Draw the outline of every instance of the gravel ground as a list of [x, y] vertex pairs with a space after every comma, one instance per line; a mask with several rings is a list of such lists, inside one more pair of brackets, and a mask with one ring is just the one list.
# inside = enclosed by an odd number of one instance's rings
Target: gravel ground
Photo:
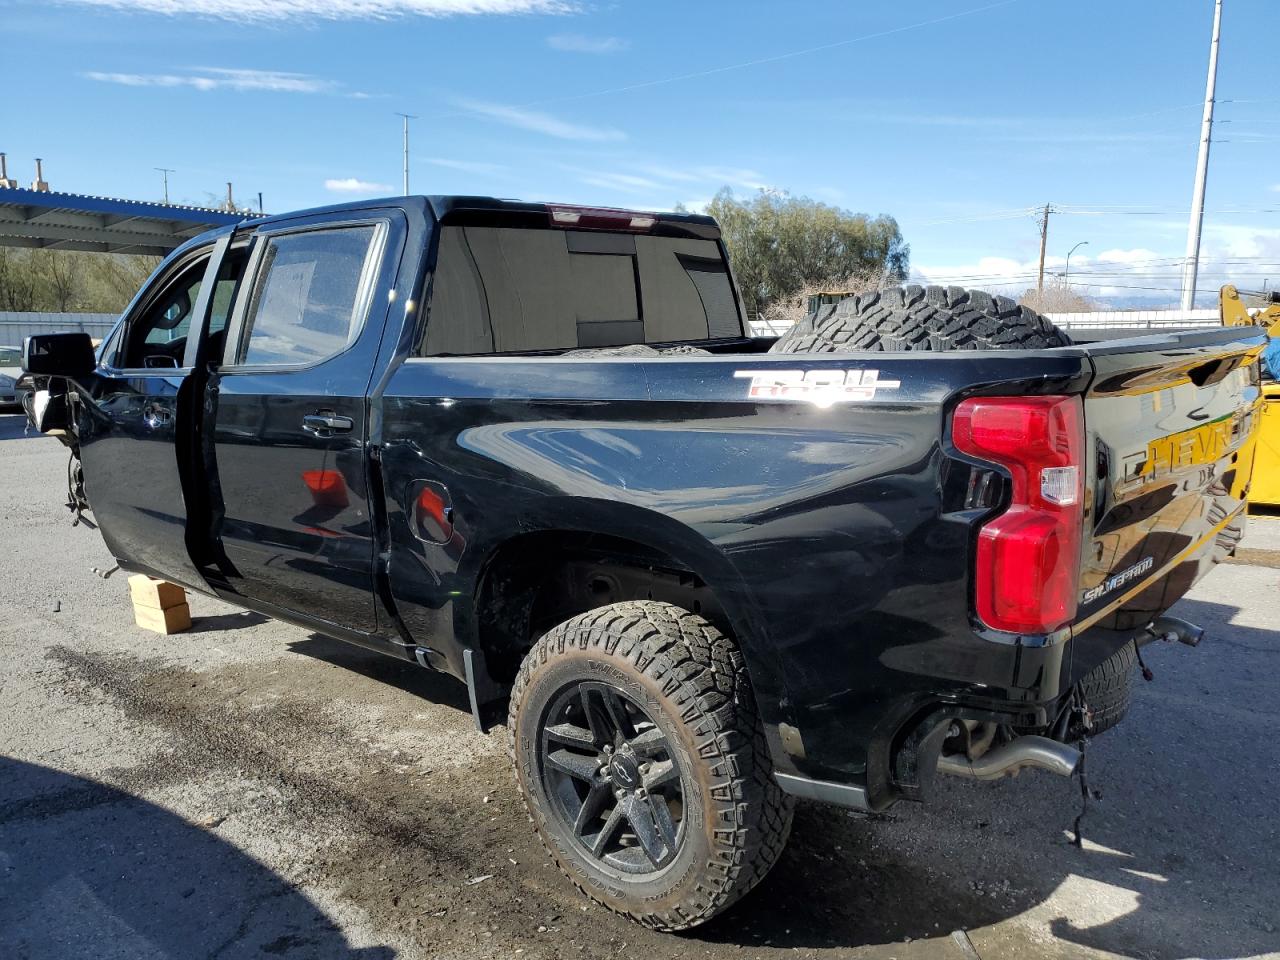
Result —
[[943, 778], [935, 801], [872, 818], [802, 803], [787, 854], [761, 887], [725, 918], [678, 938], [645, 931], [582, 899], [548, 861], [531, 832], [507, 768], [501, 731], [475, 732], [460, 683], [200, 597], [191, 598], [195, 629], [167, 639], [134, 628], [123, 574], [103, 580], [90, 569], [112, 564], [96, 532], [73, 528], [62, 505], [65, 456], [55, 440], [22, 437], [21, 419], [0, 418], [0, 958], [355, 957], [365, 958], [768, 957], [984, 958], [1129, 956], [1146, 958], [1279, 956], [1280, 945], [1279, 682], [1271, 672], [1280, 664], [1280, 519], [1255, 519], [1244, 562], [1218, 569], [1174, 610], [1209, 630], [1200, 649], [1158, 646], [1145, 655], [1156, 679], [1139, 687], [1129, 721], [1089, 747], [1088, 770], [1103, 799], [1091, 805], [1083, 850], [1066, 841], [1080, 802], [1077, 784], [1037, 773], [990, 785]]

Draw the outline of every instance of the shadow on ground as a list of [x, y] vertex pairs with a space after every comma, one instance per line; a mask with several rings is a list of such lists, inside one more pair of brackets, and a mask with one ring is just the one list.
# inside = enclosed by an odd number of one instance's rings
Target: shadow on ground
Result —
[[186, 632], [192, 634], [249, 628], [268, 622], [269, 618], [256, 612], [248, 611], [238, 611], [232, 613], [200, 616], [193, 619], [192, 625]]
[[306, 639], [289, 643], [287, 647], [290, 651], [332, 664], [432, 702], [448, 705], [469, 714], [470, 706], [467, 689], [461, 681], [442, 673], [425, 669], [414, 664], [318, 634], [312, 634]]
[[99, 783], [5, 757], [0, 762], [0, 956], [29, 958], [112, 957], [262, 957], [298, 950], [298, 956], [389, 960], [396, 955], [389, 947], [354, 949], [334, 922], [287, 882], [219, 837], [143, 800]]
[[0, 440], [21, 439], [25, 438], [30, 439], [43, 436], [33, 430], [28, 433], [24, 432], [29, 423], [25, 414], [17, 413], [11, 414], [4, 408], [0, 408]]

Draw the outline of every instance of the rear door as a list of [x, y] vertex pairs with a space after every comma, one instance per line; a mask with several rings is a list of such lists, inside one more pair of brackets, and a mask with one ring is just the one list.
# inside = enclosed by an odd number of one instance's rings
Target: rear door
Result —
[[368, 433], [367, 392], [388, 306], [384, 292], [391, 287], [404, 237], [403, 213], [374, 211], [349, 220], [307, 218], [259, 230], [247, 280], [242, 287], [220, 365], [210, 379], [206, 399], [207, 464], [213, 497], [213, 581], [218, 590], [366, 632], [375, 629], [372, 570], [374, 546], [366, 455]]
[[188, 506], [183, 487], [189, 468], [191, 430], [179, 428], [194, 418], [188, 345], [193, 329], [198, 333], [217, 288], [215, 278], [229, 239], [197, 246], [175, 258], [133, 304], [119, 332], [103, 356], [90, 398], [79, 404], [76, 425], [88, 497], [96, 521], [112, 554], [127, 564], [195, 588], [209, 589], [189, 556], [187, 540]]
[[1254, 327], [1228, 329], [1088, 347], [1096, 373], [1085, 399], [1085, 419], [1092, 467], [1077, 630], [1096, 625], [1125, 630], [1140, 628], [1171, 605], [1209, 568], [1231, 552], [1242, 535], [1242, 516], [1251, 476], [1262, 401], [1257, 360], [1262, 341]]

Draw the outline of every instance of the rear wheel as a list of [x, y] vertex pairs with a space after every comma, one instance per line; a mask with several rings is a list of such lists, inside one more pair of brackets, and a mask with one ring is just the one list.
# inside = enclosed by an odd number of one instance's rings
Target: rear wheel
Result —
[[699, 616], [668, 604], [641, 600], [610, 605], [569, 620], [544, 636], [525, 659], [511, 694], [509, 743], [521, 790], [541, 838], [561, 869], [590, 897], [651, 927], [675, 931], [702, 923], [731, 905], [764, 877], [781, 852], [790, 828], [792, 802], [776, 785], [742, 660], [735, 644]]
[[873, 291], [847, 298], [834, 306], [821, 308], [817, 315], [799, 323], [779, 339], [770, 352], [789, 353], [935, 351], [1007, 349], [1044, 349], [1069, 345], [1071, 339], [1040, 314], [1005, 297], [954, 287], [910, 285]]

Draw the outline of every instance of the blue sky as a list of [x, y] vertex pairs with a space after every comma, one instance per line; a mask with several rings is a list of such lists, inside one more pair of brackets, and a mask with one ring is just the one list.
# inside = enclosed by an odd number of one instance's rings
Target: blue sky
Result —
[[[11, 0], [1, 3], [0, 147], [23, 182], [38, 155], [55, 190], [158, 199], [165, 166], [175, 202], [208, 203], [234, 181], [237, 200], [277, 211], [400, 191], [400, 112], [413, 113], [411, 163], [413, 192], [457, 192], [658, 209], [702, 204], [724, 185], [743, 197], [761, 188], [785, 190], [846, 208], [898, 218], [919, 277], [1006, 290], [1024, 289], [1039, 245], [1032, 207], [1052, 201], [1048, 267], [1056, 272], [1073, 244], [1072, 278], [1111, 299], [1174, 300], [1193, 177], [1212, 13], [1212, 0], [899, 0], [895, 3], [623, 0]], [[1251, 287], [1280, 284], [1280, 87], [1273, 74], [1280, 5], [1273, 0], [1226, 0], [1201, 285], [1205, 302], [1226, 278]]]

